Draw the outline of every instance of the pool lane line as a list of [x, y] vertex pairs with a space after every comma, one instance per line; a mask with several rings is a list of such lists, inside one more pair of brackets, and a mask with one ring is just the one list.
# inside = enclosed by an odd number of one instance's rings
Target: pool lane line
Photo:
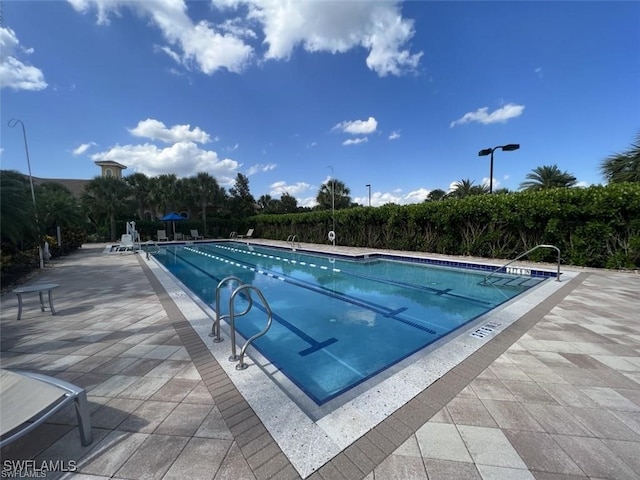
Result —
[[[280, 316], [272, 312], [273, 318], [275, 320], [310, 345], [310, 347], [299, 352], [300, 356], [306, 356], [338, 341], [339, 340], [333, 337], [321, 342], [316, 340], [303, 331]], [[174, 253], [174, 255], [187, 264], [198, 270], [218, 283], [222, 280], [201, 268], [188, 260], [181, 255]], [[266, 310], [261, 304], [254, 304], [254, 306], [266, 314]], [[185, 250], [189, 250], [186, 247]]]
[[[340, 293], [322, 286], [317, 286], [305, 281], [283, 274], [274, 273], [266, 269], [260, 269], [254, 264], [247, 263], [249, 269], [253, 271], [291, 284], [298, 287], [307, 289], [323, 295], [328, 295], [334, 298], [372, 311], [383, 316], [406, 324], [432, 335], [436, 335], [437, 331], [426, 326], [400, 317], [387, 307]], [[243, 266], [235, 260], [231, 261], [222, 257], [217, 257], [206, 251], [197, 250], [191, 247], [185, 249], [204, 256], [208, 256], [215, 259], [238, 266]], [[199, 246], [199, 248], [205, 248], [205, 246]]]
[[[412, 289], [419, 291], [431, 293], [440, 296], [448, 296], [494, 308], [497, 307], [493, 303], [483, 300], [455, 293], [452, 293], [452, 288], [440, 289], [394, 280], [390, 280], [377, 277], [368, 276], [352, 272], [345, 271], [338, 269], [333, 269], [333, 271], [342, 273], [342, 274], [380, 283]], [[217, 248], [224, 249], [232, 251], [266, 258], [279, 260], [288, 263], [314, 267], [317, 265], [299, 261], [291, 260], [284, 258], [271, 256], [252, 251], [215, 244], [212, 244]]]

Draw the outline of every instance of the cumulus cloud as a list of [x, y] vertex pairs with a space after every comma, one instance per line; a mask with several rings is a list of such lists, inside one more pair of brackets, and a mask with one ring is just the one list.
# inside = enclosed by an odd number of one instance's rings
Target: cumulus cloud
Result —
[[73, 150], [72, 149], [72, 153], [74, 156], [78, 156], [84, 154], [90, 147], [98, 145], [94, 142], [90, 142], [88, 143], [82, 144]]
[[388, 138], [390, 140], [394, 140], [400, 138], [400, 136], [401, 136], [399, 131], [392, 131]]
[[237, 7], [242, 4], [248, 8], [248, 18], [260, 23], [264, 33], [264, 42], [269, 46], [264, 58], [271, 59], [288, 59], [298, 45], [308, 52], [318, 52], [343, 53], [359, 47], [368, 50], [366, 65], [380, 76], [399, 75], [416, 69], [423, 52], [411, 53], [406, 47], [415, 32], [413, 21], [402, 17], [399, 2], [354, 1], [344, 2], [324, 2], [312, 0], [283, 1], [279, 0], [246, 0], [240, 1], [214, 0], [214, 4], [224, 7]]
[[[193, 128], [189, 125], [178, 125], [168, 128], [162, 122], [152, 119], [148, 119], [138, 123], [136, 127], [128, 131], [134, 136], [141, 137], [168, 144], [162, 147], [149, 142], [142, 144], [115, 145], [107, 150], [90, 155], [92, 160], [110, 160], [126, 165], [134, 171], [153, 177], [161, 174], [172, 173], [180, 177], [186, 177], [194, 175], [200, 172], [207, 172], [214, 176], [222, 186], [232, 186], [235, 181], [235, 176], [242, 165], [233, 159], [220, 157], [217, 152], [205, 149], [198, 145], [209, 142], [210, 136], [198, 127]], [[81, 149], [82, 145], [75, 150]]]
[[202, 149], [192, 142], [179, 142], [161, 149], [155, 145], [147, 143], [140, 145], [117, 145], [104, 152], [97, 153], [91, 156], [92, 160], [97, 161], [111, 160], [124, 164], [136, 171], [152, 177], [162, 174], [173, 173], [180, 177], [188, 177], [206, 171], [215, 177], [222, 186], [232, 185], [240, 164], [232, 159], [221, 159], [216, 152]]
[[375, 132], [377, 128], [377, 121], [374, 117], [370, 117], [366, 120], [362, 120], [344, 121], [339, 123], [332, 128], [332, 130], [338, 130], [346, 133], [355, 135], [368, 134]]
[[343, 146], [355, 145], [368, 142], [368, 138], [366, 137], [360, 137], [358, 138], [354, 138], [345, 140], [342, 144]]
[[189, 124], [183, 125], [175, 125], [168, 129], [163, 122], [149, 118], [139, 122], [137, 126], [129, 131], [132, 135], [139, 137], [148, 138], [152, 140], [159, 140], [165, 143], [172, 143], [186, 141], [192, 141], [198, 143], [204, 144], [211, 141], [210, 135], [196, 126], [193, 130]]
[[[426, 199], [430, 191], [429, 189], [420, 188], [405, 194], [399, 189], [392, 192], [372, 192], [371, 197], [371, 206], [376, 207], [392, 203], [402, 205], [420, 203]], [[362, 205], [368, 205], [369, 200], [368, 195], [363, 197], [355, 197], [353, 201]]]
[[498, 123], [505, 123], [507, 120], [518, 117], [523, 113], [526, 106], [509, 103], [498, 109], [497, 109], [490, 113], [488, 111], [488, 107], [484, 107], [480, 108], [474, 112], [469, 112], [459, 119], [451, 122], [450, 127], [460, 125], [471, 122], [475, 122], [487, 125], [487, 124]]
[[[130, 8], [159, 28], [168, 44], [160, 48], [176, 61], [188, 67], [193, 65], [206, 74], [211, 74], [222, 68], [238, 73], [262, 55], [265, 60], [288, 60], [297, 47], [309, 53], [326, 52], [336, 54], [358, 49], [367, 51], [366, 66], [380, 76], [400, 75], [417, 70], [423, 52], [410, 51], [410, 42], [415, 33], [413, 20], [402, 17], [400, 1], [362, 1], [328, 2], [313, 0], [284, 1], [278, 0], [212, 0], [212, 4], [223, 12], [225, 19], [216, 23], [211, 20], [202, 20], [196, 23], [189, 16], [186, 2], [182, 0], [155, 0], [151, 2], [141, 2], [137, 0], [67, 0], [77, 12], [86, 13], [96, 8], [98, 24], [109, 25], [111, 15], [118, 15], [119, 9]], [[262, 40], [263, 51], [256, 53], [258, 40]]]
[[155, 0], [151, 2], [142, 2], [135, 0], [68, 0], [75, 10], [81, 13], [88, 13], [93, 6], [97, 11], [97, 24], [108, 25], [110, 20], [109, 14], [118, 15], [120, 8], [129, 8], [145, 19], [149, 19], [154, 26], [158, 28], [169, 45], [159, 47], [173, 59], [188, 68], [195, 67], [202, 72], [209, 75], [221, 69], [237, 73], [241, 72], [250, 61], [253, 54], [253, 48], [245, 42], [243, 36], [254, 36], [253, 32], [247, 29], [232, 28], [232, 24], [226, 22], [217, 26], [205, 20], [194, 23], [188, 15], [186, 3], [182, 0]]
[[11, 28], [5, 27], [0, 27], [0, 88], [9, 88], [13, 90], [25, 90], [36, 91], [45, 89], [48, 85], [44, 78], [43, 72], [36, 67], [29, 64], [19, 58], [33, 53], [33, 49], [29, 49], [22, 47], [15, 33]]

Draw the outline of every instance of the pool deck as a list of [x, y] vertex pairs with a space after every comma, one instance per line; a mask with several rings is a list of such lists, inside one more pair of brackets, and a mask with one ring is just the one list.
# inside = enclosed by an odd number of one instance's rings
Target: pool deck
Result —
[[[56, 316], [41, 312], [36, 295], [25, 297], [21, 321], [17, 321], [17, 296], [9, 291], [0, 298], [1, 368], [21, 369], [55, 376], [87, 388], [95, 442], [85, 448], [80, 445], [73, 407], [67, 408], [30, 434], [2, 449], [3, 471], [22, 460], [76, 462], [76, 473], [48, 472], [47, 477], [100, 478], [280, 479], [308, 478], [316, 480], [368, 479], [447, 479], [522, 480], [640, 479], [640, 274], [563, 268], [576, 274], [545, 299], [403, 405], [315, 470], [301, 475], [239, 389], [179, 305], [184, 296], [163, 284], [143, 255], [127, 253], [106, 255], [103, 245], [85, 245], [80, 251], [57, 261], [26, 283], [59, 283], [53, 294]], [[298, 450], [313, 458], [322, 446], [306, 443], [302, 434], [288, 439], [287, 452], [299, 440]], [[268, 428], [280, 423], [291, 428], [291, 417], [273, 420]], [[341, 249], [345, 252], [362, 253], [365, 249]]]

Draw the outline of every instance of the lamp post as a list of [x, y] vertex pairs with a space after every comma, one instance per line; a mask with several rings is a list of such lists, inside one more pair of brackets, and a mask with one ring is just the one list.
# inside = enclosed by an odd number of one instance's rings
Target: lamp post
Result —
[[371, 207], [371, 184], [366, 184], [368, 185], [364, 185], [368, 188], [368, 206]]
[[30, 185], [31, 193], [34, 209], [35, 221], [37, 236], [40, 268], [44, 269], [44, 260], [41, 242], [39, 224], [34, 189], [31, 171], [26, 132], [24, 124], [20, 119], [12, 119], [8, 122], [8, 126], [12, 128], [20, 124], [22, 128], [24, 142], [27, 161]]
[[333, 246], [335, 246], [335, 188], [334, 171], [332, 166], [328, 166], [328, 167], [331, 171], [331, 181], [332, 185], [331, 189], [332, 195], [332, 230], [334, 233], [334, 237], [332, 241]]
[[503, 151], [512, 151], [516, 150], [520, 148], [520, 144], [509, 144], [501, 146], [497, 146], [493, 148], [484, 149], [478, 152], [478, 156], [485, 156], [490, 155], [490, 183], [489, 187], [490, 189], [489, 193], [492, 194], [493, 182], [493, 154], [495, 150], [500, 149]]

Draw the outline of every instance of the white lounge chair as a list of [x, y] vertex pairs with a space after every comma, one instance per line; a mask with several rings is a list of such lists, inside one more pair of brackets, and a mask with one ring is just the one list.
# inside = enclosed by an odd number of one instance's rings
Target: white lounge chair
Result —
[[133, 236], [130, 234], [123, 234], [121, 237], [120, 243], [117, 247], [117, 251], [120, 252], [133, 251], [134, 249], [134, 243]]
[[251, 229], [249, 229], [245, 235], [238, 235], [237, 238], [246, 239], [252, 238], [252, 237], [254, 230], [252, 227]]
[[2, 369], [0, 373], [0, 448], [23, 436], [43, 423], [51, 416], [71, 402], [75, 403], [76, 411], [82, 446], [89, 445], [93, 440], [86, 394], [85, 389], [56, 378], [27, 372], [6, 370]]
[[169, 241], [169, 238], [167, 237], [166, 230], [157, 230], [157, 240], [160, 241]]
[[193, 240], [204, 239], [204, 236], [200, 235], [197, 229], [192, 229], [190, 230], [191, 234], [191, 237]]

